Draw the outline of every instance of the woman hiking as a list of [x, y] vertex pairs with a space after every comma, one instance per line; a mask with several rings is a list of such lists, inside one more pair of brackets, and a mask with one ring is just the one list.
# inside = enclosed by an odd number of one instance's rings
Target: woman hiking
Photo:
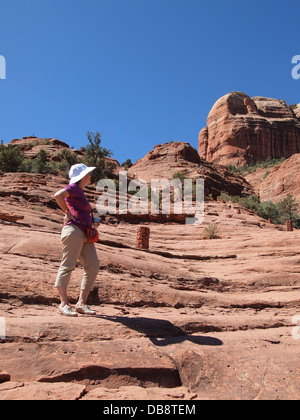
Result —
[[[92, 222], [91, 207], [83, 191], [84, 188], [91, 183], [91, 173], [96, 167], [88, 167], [81, 163], [72, 166], [69, 172], [70, 181], [69, 185], [55, 194], [56, 201], [60, 208], [65, 212], [64, 225], [61, 233], [61, 237], [63, 252], [61, 264], [56, 279], [55, 286], [58, 290], [60, 296], [61, 302], [59, 309], [62, 314], [68, 316], [78, 316], [78, 314], [95, 315], [95, 311], [91, 310], [86, 303], [89, 293], [93, 290], [95, 282], [99, 269], [99, 263], [94, 243], [88, 241], [85, 231], [86, 227], [92, 227]], [[84, 271], [79, 298], [74, 311], [69, 304], [67, 291], [72, 272], [75, 269], [78, 259], [83, 266]]]

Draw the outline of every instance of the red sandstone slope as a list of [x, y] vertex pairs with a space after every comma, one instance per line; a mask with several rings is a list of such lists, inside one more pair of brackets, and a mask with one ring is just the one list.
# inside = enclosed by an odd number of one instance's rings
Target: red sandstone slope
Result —
[[[268, 224], [250, 211], [231, 204], [206, 200], [204, 224], [195, 226], [147, 223], [151, 232], [148, 252], [136, 249], [136, 228], [128, 223], [100, 224], [100, 240], [96, 247], [101, 266], [90, 301], [98, 316], [90, 318], [81, 315], [76, 319], [65, 318], [58, 313], [58, 295], [53, 286], [61, 257], [60, 233], [63, 215], [55, 206], [53, 193], [67, 183], [65, 179], [51, 175], [29, 174], [0, 174], [0, 214], [16, 214], [16, 220], [0, 219], [0, 317], [6, 321], [5, 339], [0, 339], [0, 399], [159, 399], [184, 400], [193, 399], [297, 399], [300, 393], [299, 368], [299, 345], [292, 334], [296, 327], [292, 320], [299, 308], [299, 231], [287, 232], [281, 227]], [[187, 170], [188, 176], [201, 175], [215, 182], [215, 191], [235, 183], [241, 188], [242, 182], [223, 167], [202, 161], [185, 143], [157, 147], [131, 169], [142, 177], [157, 175], [169, 179], [177, 172]], [[82, 270], [79, 265], [73, 274], [69, 290], [71, 305], [77, 301]], [[219, 240], [203, 240], [205, 227], [213, 222], [219, 226]], [[89, 200], [94, 207], [97, 197], [94, 187], [88, 187], [86, 191]]]
[[276, 202], [281, 200], [289, 194], [293, 195], [300, 205], [300, 175], [299, 171], [300, 163], [300, 154], [295, 154], [281, 164], [273, 168], [268, 176], [260, 183], [259, 188], [259, 194], [262, 201], [271, 200]]
[[263, 161], [270, 157], [274, 158], [289, 157], [300, 152], [300, 121], [296, 116], [300, 112], [295, 112], [282, 100], [260, 97], [251, 98], [242, 92], [233, 92], [224, 96], [217, 101], [208, 115], [207, 127], [200, 131], [198, 144], [200, 157], [208, 161], [227, 165], [231, 164], [236, 166], [244, 165], [253, 161]]
[[[101, 265], [95, 288], [91, 296], [91, 305], [97, 312], [97, 317], [80, 316], [76, 319], [65, 318], [58, 313], [58, 296], [53, 287], [61, 256], [60, 231], [63, 213], [31, 206], [29, 190], [34, 186], [38, 198], [61, 186], [59, 178], [47, 177], [40, 190], [39, 185], [24, 184], [28, 196], [2, 196], [1, 205], [6, 211], [14, 210], [26, 217], [19, 223], [0, 221], [0, 316], [6, 320], [6, 338], [0, 341], [0, 399], [175, 399], [252, 399], [298, 399], [300, 390], [299, 371], [299, 345], [292, 335], [294, 326], [292, 320], [299, 307], [299, 272], [298, 255], [299, 231], [288, 232], [269, 224], [242, 207], [238, 213], [231, 204], [206, 201], [204, 224], [199, 226], [163, 225], [151, 224], [150, 249], [146, 252], [135, 248], [136, 228], [126, 223], [100, 225], [100, 242], [96, 246]], [[69, 290], [71, 305], [76, 302], [82, 274], [82, 267], [77, 267], [73, 275]], [[203, 240], [205, 225], [216, 222], [220, 228], [220, 240]]]

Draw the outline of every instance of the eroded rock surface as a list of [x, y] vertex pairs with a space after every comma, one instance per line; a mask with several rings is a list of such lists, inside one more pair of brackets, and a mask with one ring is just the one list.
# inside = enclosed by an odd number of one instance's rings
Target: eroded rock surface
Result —
[[[299, 262], [299, 231], [286, 232], [284, 227], [270, 225], [249, 211], [236, 205], [206, 200], [204, 224], [196, 226], [148, 223], [151, 232], [149, 250], [136, 249], [137, 226], [128, 223], [100, 224], [100, 242], [96, 246], [101, 266], [95, 288], [90, 298], [90, 305], [98, 314], [94, 317], [66, 318], [59, 314], [57, 307], [59, 303], [57, 292], [53, 287], [61, 256], [60, 233], [63, 214], [52, 207], [52, 192], [62, 186], [52, 176], [39, 186], [31, 180], [23, 183], [24, 190], [16, 189], [14, 194], [3, 186], [0, 211], [24, 216], [23, 220], [0, 220], [0, 316], [6, 320], [5, 338], [0, 341], [1, 376], [5, 381], [0, 386], [0, 399], [232, 399], [298, 399], [300, 394], [299, 348], [293, 316], [299, 315], [300, 293]], [[69, 291], [71, 305], [77, 301], [82, 270], [78, 264], [71, 281]], [[205, 225], [215, 222], [220, 226], [219, 240], [203, 239]], [[88, 189], [89, 198], [93, 205], [93, 193]], [[30, 197], [36, 196], [41, 201], [31, 202]]]

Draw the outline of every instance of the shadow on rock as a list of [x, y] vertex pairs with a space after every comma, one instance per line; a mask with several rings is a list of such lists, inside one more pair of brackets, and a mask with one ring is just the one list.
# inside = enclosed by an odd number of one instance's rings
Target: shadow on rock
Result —
[[195, 344], [210, 346], [220, 346], [224, 343], [217, 338], [206, 336], [188, 335], [180, 328], [176, 326], [169, 321], [161, 319], [148, 318], [142, 317], [131, 317], [113, 316], [99, 315], [98, 318], [102, 318], [114, 322], [121, 323], [131, 329], [139, 332], [150, 338], [150, 341], [157, 346], [164, 346], [189, 341]]

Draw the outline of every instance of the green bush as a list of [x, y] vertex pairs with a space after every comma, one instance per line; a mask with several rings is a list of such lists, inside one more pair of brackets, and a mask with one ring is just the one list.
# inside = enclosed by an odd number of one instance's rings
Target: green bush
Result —
[[67, 162], [68, 165], [71, 166], [75, 164], [79, 163], [77, 156], [72, 152], [68, 149], [64, 148], [62, 151], [57, 154], [62, 160], [63, 161]]
[[85, 147], [86, 151], [86, 154], [83, 162], [88, 166], [92, 166], [96, 167], [92, 174], [92, 182], [97, 182], [101, 179], [106, 177], [113, 169], [114, 165], [111, 163], [107, 163], [105, 159], [107, 157], [111, 157], [113, 153], [109, 150], [100, 146], [101, 142], [101, 133], [98, 132], [94, 133], [88, 131], [86, 134], [89, 144]]
[[131, 167], [133, 166], [131, 159], [127, 159], [121, 166], [126, 170]]
[[[13, 144], [3, 145], [3, 140], [0, 144], [0, 172], [22, 172], [61, 175], [67, 178], [70, 167], [75, 164], [82, 162], [89, 166], [94, 166], [97, 168], [93, 173], [93, 182], [97, 182], [98, 180], [107, 176], [114, 168], [114, 164], [108, 161], [104, 158], [112, 156], [112, 151], [100, 146], [101, 142], [101, 134], [98, 132], [95, 133], [87, 132], [87, 138], [89, 142], [87, 146], [80, 149], [85, 154], [84, 158], [79, 160], [76, 154], [67, 148], [62, 149], [57, 155], [60, 161], [49, 161], [49, 156], [46, 150], [41, 148], [34, 159], [24, 159], [24, 145], [15, 145]], [[126, 162], [129, 168], [132, 161], [128, 160]], [[45, 144], [49, 144], [49, 139], [45, 139]], [[37, 144], [33, 142], [29, 144], [32, 147]]]
[[22, 147], [20, 146], [10, 144], [6, 145], [3, 144], [3, 141], [1, 141], [0, 146], [0, 171], [5, 172], [18, 172], [22, 164], [24, 157], [24, 155], [22, 151]]
[[277, 203], [270, 201], [261, 202], [258, 197], [254, 195], [246, 197], [234, 196], [229, 196], [226, 194], [222, 193], [219, 198], [226, 201], [230, 201], [238, 204], [253, 211], [261, 217], [267, 220], [271, 219], [274, 224], [284, 224], [288, 220], [292, 220], [293, 224], [296, 228], [300, 228], [300, 215], [297, 214], [298, 206], [296, 201], [290, 193], [286, 198], [281, 201]]
[[264, 169], [271, 168], [282, 163], [287, 159], [283, 157], [283, 158], [278, 159], [272, 158], [270, 156], [264, 161], [262, 161], [252, 162], [247, 165], [243, 166], [239, 166], [237, 167], [232, 165], [228, 165], [227, 167], [231, 172], [236, 173], [241, 175], [245, 175], [248, 173], [253, 173], [257, 171], [259, 169]]

